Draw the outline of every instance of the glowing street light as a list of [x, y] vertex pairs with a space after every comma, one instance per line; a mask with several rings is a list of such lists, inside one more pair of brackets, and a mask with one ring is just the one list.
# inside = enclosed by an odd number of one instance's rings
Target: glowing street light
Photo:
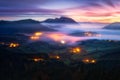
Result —
[[65, 44], [66, 42], [63, 40], [60, 41], [61, 44]]
[[85, 63], [89, 63], [91, 61], [89, 59], [88, 59], [81, 60]]
[[56, 56], [56, 59], [60, 59], [60, 56]]
[[91, 63], [96, 63], [96, 60], [91, 60]]
[[59, 60], [60, 58], [60, 56], [58, 55], [50, 55], [48, 56], [52, 59], [56, 59]]

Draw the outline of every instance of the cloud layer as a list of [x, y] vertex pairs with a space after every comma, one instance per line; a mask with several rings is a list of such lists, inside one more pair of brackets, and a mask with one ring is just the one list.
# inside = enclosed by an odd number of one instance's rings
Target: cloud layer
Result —
[[119, 17], [120, 19], [120, 0], [0, 0], [0, 19], [16, 19], [27, 18], [31, 18], [39, 20], [45, 19], [49, 17], [53, 17], [66, 16], [70, 17], [76, 20], [77, 21], [82, 21], [99, 22], [114, 22], [119, 21], [120, 23]]

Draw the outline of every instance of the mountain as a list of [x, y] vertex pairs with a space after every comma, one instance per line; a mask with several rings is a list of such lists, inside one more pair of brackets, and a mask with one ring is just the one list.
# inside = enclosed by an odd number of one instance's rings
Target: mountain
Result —
[[104, 27], [104, 29], [111, 29], [116, 30], [120, 30], [120, 22], [117, 22], [110, 24]]
[[33, 24], [34, 23], [40, 23], [40, 22], [35, 20], [29, 19], [25, 19], [25, 20], [13, 21], [13, 23], [22, 23], [20, 24], [25, 23], [23, 24], [27, 23], [25, 24], [29, 23]]
[[23, 19], [25, 20], [12, 21], [6, 21], [2, 20], [0, 21], [0, 25], [3, 24], [3, 25], [8, 24], [31, 24], [35, 23], [33, 24], [40, 23], [40, 22], [35, 20], [29, 19]]
[[46, 23], [73, 23], [77, 24], [78, 23], [71, 18], [65, 17], [61, 17], [59, 18], [52, 19], [48, 19], [42, 22]]
[[30, 19], [24, 19], [26, 20], [12, 21], [0, 21], [0, 33], [21, 33], [26, 32], [24, 33], [29, 33], [37, 31], [57, 31], [51, 28], [48, 28], [48, 27], [41, 24], [39, 23], [41, 22]]

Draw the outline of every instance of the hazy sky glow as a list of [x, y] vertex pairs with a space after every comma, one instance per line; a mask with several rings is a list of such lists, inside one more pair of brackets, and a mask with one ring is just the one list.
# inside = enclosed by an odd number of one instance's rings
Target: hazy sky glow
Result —
[[43, 20], [47, 18], [53, 18], [63, 16], [67, 16], [72, 18], [76, 20], [77, 21], [81, 22], [85, 21], [84, 22], [88, 21], [93, 22], [105, 22], [103, 23], [110, 22], [120, 22], [120, 0], [0, 0], [0, 19], [9, 20], [14, 20], [30, 18], [38, 20]]

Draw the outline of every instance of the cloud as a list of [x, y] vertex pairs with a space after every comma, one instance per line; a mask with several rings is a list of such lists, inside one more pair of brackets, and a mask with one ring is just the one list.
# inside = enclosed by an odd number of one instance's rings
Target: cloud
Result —
[[[115, 18], [114, 19], [114, 22], [116, 18], [114, 17], [119, 17], [120, 15], [120, 0], [0, 0], [0, 14], [1, 18], [3, 16], [11, 17], [15, 16], [19, 17], [24, 16], [34, 17], [39, 16], [43, 16], [47, 18], [49, 18], [45, 16], [62, 16], [62, 15], [71, 17], [71, 16], [75, 19], [79, 21], [85, 20], [89, 19], [89, 21], [94, 19], [95, 21], [99, 21], [101, 17], [102, 18], [106, 20], [111, 21], [113, 21], [113, 20], [109, 20], [113, 18]], [[107, 17], [113, 17], [108, 20]], [[102, 20], [100, 21], [105, 21], [103, 20]], [[78, 17], [75, 17], [76, 16]], [[82, 19], [79, 19], [80, 18]]]
[[112, 16], [112, 13], [107, 12], [103, 13], [95, 12], [88, 12], [84, 13], [85, 16], [92, 17], [90, 16], [95, 17], [101, 17], [108, 16]]

